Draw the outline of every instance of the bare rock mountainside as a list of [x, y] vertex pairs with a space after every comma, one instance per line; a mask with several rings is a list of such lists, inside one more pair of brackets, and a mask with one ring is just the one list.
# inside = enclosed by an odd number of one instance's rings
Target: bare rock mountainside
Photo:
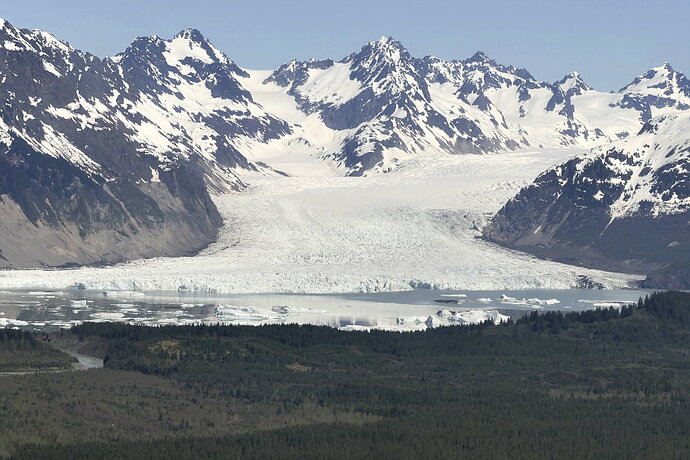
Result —
[[[76, 49], [46, 32], [20, 29], [0, 19], [0, 233], [0, 267], [33, 267], [116, 262], [139, 257], [192, 254], [215, 239], [222, 220], [209, 194], [243, 189], [242, 176], [248, 173], [281, 174], [262, 162], [256, 152], [269, 151], [318, 157], [346, 175], [365, 175], [389, 171], [407, 158], [420, 154], [487, 154], [529, 147], [595, 147], [630, 138], [634, 143], [641, 128], [649, 136], [669, 122], [656, 117], [690, 112], [690, 82], [668, 64], [648, 71], [617, 92], [596, 92], [574, 72], [553, 83], [536, 80], [527, 70], [499, 64], [480, 52], [468, 59], [448, 61], [433, 57], [415, 58], [398, 41], [384, 37], [337, 61], [330, 59], [289, 62], [274, 71], [243, 70], [195, 30], [187, 29], [168, 41], [155, 36], [136, 38], [122, 54], [102, 59]], [[558, 238], [533, 244], [521, 232], [526, 229], [509, 210], [509, 203], [487, 234], [494, 240], [526, 249], [569, 239]], [[605, 227], [619, 228], [620, 217], [605, 225], [607, 198], [592, 201], [591, 213], [578, 208], [592, 234]], [[678, 212], [665, 218], [664, 231], [673, 232], [683, 228]], [[688, 170], [668, 170], [661, 188], [684, 178]], [[682, 235], [672, 238], [674, 258], [684, 243]], [[593, 167], [586, 170], [593, 180], [608, 172]], [[656, 258], [630, 257], [661, 269]], [[580, 257], [563, 249], [562, 258]], [[593, 258], [603, 257], [588, 243]], [[636, 216], [652, 212], [643, 207]]]
[[650, 288], [690, 288], [690, 273], [688, 269], [690, 258], [690, 114], [661, 116], [648, 121], [637, 135], [623, 141], [595, 149], [585, 155], [577, 156], [545, 172], [501, 209], [483, 233], [488, 239], [513, 248], [530, 252], [539, 256], [597, 267], [633, 272], [650, 273], [644, 284]]

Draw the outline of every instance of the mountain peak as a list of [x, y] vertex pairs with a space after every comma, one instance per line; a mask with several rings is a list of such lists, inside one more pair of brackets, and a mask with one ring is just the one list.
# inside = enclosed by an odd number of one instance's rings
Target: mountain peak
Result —
[[397, 40], [390, 36], [382, 36], [381, 38], [375, 41], [369, 42], [364, 48], [369, 47], [376, 50], [380, 52], [389, 53], [393, 53], [403, 51], [407, 52], [406, 48]]
[[40, 54], [45, 53], [44, 48], [49, 48], [65, 54], [76, 51], [71, 45], [48, 32], [36, 29], [17, 28], [5, 19], [0, 18], [0, 34], [4, 37], [0, 41], [0, 47], [3, 47], [2, 42], [11, 42], [13, 49], [31, 50]]
[[676, 72], [673, 68], [669, 62], [665, 61], [662, 65], [653, 67], [642, 76], [643, 79], [647, 79], [652, 78], [656, 76], [664, 76], [669, 77], [676, 73]]
[[490, 61], [490, 59], [487, 54], [481, 51], [477, 51], [473, 56], [469, 58], [464, 61], [466, 63], [485, 63]]
[[684, 75], [674, 70], [670, 63], [664, 61], [663, 65], [652, 68], [642, 75], [635, 78], [632, 82], [621, 89], [620, 92], [624, 92], [630, 90], [641, 90], [647, 88], [663, 88], [671, 85], [680, 84], [684, 86], [683, 82], [687, 81]]
[[584, 91], [587, 91], [593, 89], [585, 83], [578, 71], [574, 71], [567, 74], [559, 81], [554, 83], [559, 87], [566, 93], [580, 94]]
[[408, 61], [410, 58], [409, 52], [400, 42], [395, 40], [391, 37], [384, 37], [378, 40], [369, 42], [358, 52], [351, 55], [346, 59], [365, 67], [372, 68], [382, 65], [391, 65], [396, 66], [403, 61]]
[[199, 43], [203, 43], [207, 41], [200, 31], [196, 29], [192, 28], [187, 28], [176, 34], [174, 38], [181, 38], [189, 40], [193, 42]]

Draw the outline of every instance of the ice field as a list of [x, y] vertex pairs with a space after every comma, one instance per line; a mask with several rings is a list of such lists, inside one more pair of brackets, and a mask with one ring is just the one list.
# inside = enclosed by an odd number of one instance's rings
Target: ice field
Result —
[[578, 151], [558, 150], [536, 150], [490, 155], [422, 155], [404, 160], [401, 166], [390, 173], [359, 177], [344, 177], [330, 163], [304, 153], [294, 153], [268, 145], [249, 159], [264, 162], [290, 175], [244, 175], [248, 189], [214, 198], [225, 221], [218, 240], [195, 257], [163, 258], [136, 261], [109, 267], [56, 270], [13, 270], [0, 272], [0, 288], [63, 289], [76, 286], [87, 289], [160, 291], [167, 290], [225, 293], [333, 293], [408, 290], [416, 287], [474, 290], [505, 289], [574, 289], [582, 275], [609, 288], [622, 288], [640, 280], [639, 276], [591, 270], [539, 259], [480, 240], [480, 229], [501, 206], [542, 171]]

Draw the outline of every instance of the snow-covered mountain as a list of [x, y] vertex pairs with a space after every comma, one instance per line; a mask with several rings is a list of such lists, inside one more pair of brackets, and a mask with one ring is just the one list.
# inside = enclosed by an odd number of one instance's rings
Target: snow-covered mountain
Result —
[[171, 40], [164, 40], [155, 36], [137, 38], [123, 53], [107, 60], [126, 85], [113, 96], [126, 103], [125, 116], [132, 116], [126, 126], [132, 129], [134, 140], [143, 146], [147, 155], [156, 157], [161, 164], [175, 163], [183, 160], [190, 161], [201, 170], [207, 184], [222, 191], [225, 186], [235, 187], [240, 183], [235, 174], [235, 169], [257, 170], [235, 146], [244, 138], [265, 142], [290, 133], [290, 128], [286, 122], [268, 114], [253, 100], [252, 96], [237, 80], [248, 75], [203, 37], [198, 30], [189, 29], [181, 32]]
[[[310, 122], [294, 126], [293, 139], [300, 138], [314, 147], [313, 151], [344, 166], [350, 174], [359, 175], [374, 171], [388, 171], [402, 159], [418, 153], [490, 153], [527, 147], [545, 147], [566, 146], [593, 147], [635, 134], [653, 116], [690, 109], [687, 79], [666, 65], [649, 71], [616, 93], [606, 93], [593, 90], [576, 71], [553, 83], [538, 81], [527, 70], [498, 64], [480, 51], [465, 61], [448, 61], [433, 57], [414, 58], [398, 41], [385, 37], [338, 61], [326, 60], [293, 61], [282, 66], [267, 77], [259, 91], [273, 90], [283, 92]], [[284, 107], [273, 107], [274, 102], [284, 105], [286, 101], [273, 97], [265, 100], [264, 107], [270, 112], [282, 113]], [[315, 132], [330, 131], [325, 143]]]
[[[411, 154], [426, 152], [467, 153], [495, 152], [519, 147], [499, 113], [459, 101], [456, 97], [432, 85], [424, 72], [425, 67], [421, 61], [414, 59], [400, 43], [390, 38], [383, 38], [366, 45], [359, 51], [337, 62], [331, 60], [299, 62], [293, 61], [280, 67], [265, 80], [266, 85], [272, 83], [285, 88], [286, 93], [293, 97], [300, 110], [308, 115], [317, 114], [325, 126], [336, 133], [337, 143], [325, 146], [324, 156], [344, 165], [351, 174], [358, 175], [371, 171], [386, 171], [395, 166], [399, 160]], [[307, 132], [302, 135], [308, 139], [311, 133]]]
[[432, 57], [414, 58], [398, 41], [384, 37], [339, 60], [293, 61], [272, 72], [243, 70], [193, 28], [183, 31], [169, 41], [155, 36], [137, 38], [118, 56], [102, 59], [78, 50], [46, 32], [20, 29], [0, 20], [0, 209], [1, 215], [0, 266], [28, 266], [112, 262], [137, 257], [192, 253], [215, 239], [221, 219], [209, 194], [241, 189], [244, 175], [282, 173], [270, 160], [276, 156], [301, 155], [320, 158], [340, 174], [359, 175], [389, 171], [412, 155], [481, 154], [541, 146], [597, 146], [635, 134], [652, 117], [690, 111], [690, 83], [667, 65], [643, 74], [616, 94], [594, 91], [575, 72], [554, 83], [538, 81], [526, 70], [499, 64], [480, 52], [465, 61], [448, 61]]
[[681, 73], [675, 71], [670, 64], [666, 63], [662, 66], [652, 69], [643, 75], [638, 77], [619, 91], [623, 96], [612, 105], [624, 108], [633, 108], [643, 113], [643, 119], [648, 120], [655, 116], [680, 110], [690, 110], [690, 81]]
[[136, 257], [191, 253], [214, 240], [221, 221], [207, 189], [226, 190], [242, 186], [235, 173], [238, 168], [257, 170], [233, 145], [244, 137], [263, 141], [287, 134], [290, 129], [286, 122], [266, 114], [236, 80], [243, 72], [194, 30], [185, 31], [169, 42], [155, 37], [137, 39], [120, 56], [103, 60], [79, 51], [46, 32], [17, 29], [4, 20], [0, 24], [0, 144], [0, 206], [2, 210], [0, 257], [1, 266], [31, 266], [49, 264], [112, 262]]
[[622, 268], [630, 272], [644, 272], [671, 264], [690, 261], [690, 113], [658, 116], [647, 122], [637, 135], [573, 158], [541, 174], [532, 185], [524, 189], [501, 209], [484, 232], [488, 238], [502, 244], [551, 258], [609, 268]]

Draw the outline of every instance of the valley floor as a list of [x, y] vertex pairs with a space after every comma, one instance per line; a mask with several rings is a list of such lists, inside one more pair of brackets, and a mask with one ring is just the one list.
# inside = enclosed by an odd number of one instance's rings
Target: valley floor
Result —
[[538, 150], [495, 155], [421, 156], [409, 159], [393, 172], [369, 177], [342, 177], [324, 162], [304, 155], [254, 157], [288, 173], [290, 177], [254, 175], [244, 177], [250, 188], [240, 193], [214, 197], [225, 221], [218, 240], [195, 257], [142, 260], [110, 267], [44, 271], [22, 270], [0, 272], [0, 288], [65, 288], [79, 283], [90, 289], [176, 290], [180, 288], [225, 293], [296, 292], [310, 293], [403, 290], [416, 286], [474, 290], [487, 289], [573, 288], [582, 275], [609, 287], [624, 287], [638, 280], [637, 276], [591, 270], [538, 259], [499, 247], [479, 239], [481, 227], [507, 200], [544, 170], [575, 152], [564, 150]]
[[[457, 458], [466, 459], [690, 459], [690, 357], [690, 293], [668, 292], [653, 294], [634, 306], [573, 312], [534, 313], [514, 323], [439, 328], [422, 332], [346, 332], [326, 327], [293, 325], [239, 326], [168, 326], [148, 327], [111, 323], [89, 323], [50, 335], [0, 329], [0, 371], [36, 370], [32, 374], [0, 377], [0, 459], [168, 459], [399, 459]], [[69, 369], [74, 360], [56, 348], [103, 359], [103, 367], [79, 372], [45, 373], [52, 369]]]

